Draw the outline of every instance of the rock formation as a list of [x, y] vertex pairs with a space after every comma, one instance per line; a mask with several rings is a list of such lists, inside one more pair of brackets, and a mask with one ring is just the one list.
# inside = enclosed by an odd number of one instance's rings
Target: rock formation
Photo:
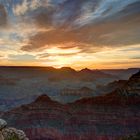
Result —
[[5, 120], [1, 119], [0, 120], [0, 140], [13, 140], [11, 139], [16, 140], [29, 140], [26, 136], [26, 134], [21, 130], [19, 130], [15, 128], [11, 127], [7, 127], [7, 122]]
[[96, 104], [101, 105], [101, 104], [104, 105], [108, 105], [106, 104], [111, 105], [140, 105], [140, 70], [139, 72], [130, 77], [128, 81], [124, 82], [124, 85], [119, 88], [118, 88], [114, 91], [110, 93], [106, 94], [102, 96], [93, 97], [91, 98], [87, 98], [81, 99], [75, 102], [77, 104], [87, 104], [98, 105]]
[[140, 131], [140, 107], [139, 84], [139, 78], [140, 73], [137, 73], [130, 78], [125, 84], [116, 90], [103, 96], [87, 98], [86, 99], [82, 99], [70, 104], [62, 104], [58, 102], [54, 101], [46, 95], [39, 96], [35, 101], [31, 103], [14, 109], [10, 111], [4, 113], [2, 117], [13, 127], [23, 130], [27, 135], [30, 140], [82, 140], [80, 139], [89, 140], [119, 140], [123, 136], [130, 135]]

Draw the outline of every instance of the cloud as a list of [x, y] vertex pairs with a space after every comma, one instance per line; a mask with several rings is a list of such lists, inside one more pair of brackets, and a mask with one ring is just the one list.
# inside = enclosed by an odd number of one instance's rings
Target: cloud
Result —
[[27, 54], [22, 54], [20, 55], [10, 55], [7, 57], [11, 60], [16, 61], [30, 61], [35, 59], [35, 56]]
[[[66, 44], [72, 43], [74, 44], [83, 50], [87, 50], [93, 48], [98, 46], [103, 48], [107, 46], [112, 47], [127, 45], [136, 44], [140, 43], [140, 26], [139, 28], [140, 20], [139, 14], [140, 12], [140, 2], [135, 0], [136, 1], [129, 1], [125, 2], [119, 1], [123, 4], [118, 3], [118, 1], [108, 1], [105, 3], [101, 1], [93, 0], [89, 0], [85, 2], [84, 0], [81, 1], [77, 0], [73, 1], [67, 0], [57, 6], [56, 10], [51, 7], [50, 9], [40, 8], [31, 16], [35, 20], [37, 25], [39, 25], [38, 29], [39, 28], [43, 27], [47, 29], [50, 28], [53, 30], [38, 32], [29, 38], [28, 44], [23, 46], [21, 50], [27, 51], [31, 51], [48, 48], [53, 45], [63, 44], [64, 48], [70, 47]], [[97, 18], [94, 17], [95, 14]], [[114, 7], [117, 6], [117, 8]], [[98, 14], [95, 13], [98, 12]], [[73, 47], [75, 46], [70, 46]]]
[[115, 62], [103, 62], [104, 65], [108, 65], [108, 64], [112, 66], [115, 65], [123, 65], [126, 66], [124, 65], [136, 64], [140, 64], [140, 62], [138, 61], [132, 61], [128, 63], [125, 62], [127, 61], [122, 62], [118, 61], [113, 61]]
[[69, 53], [44, 53], [38, 54], [38, 58], [41, 59], [45, 59], [51, 56], [61, 56], [59, 57], [63, 56], [61, 57], [65, 56], [63, 57], [68, 56], [74, 56], [80, 53], [76, 52], [69, 52], [71, 53], [67, 52]]
[[140, 60], [140, 57], [138, 56], [134, 57], [129, 58], [132, 59]]
[[[78, 40], [78, 38], [76, 39], [77, 35], [72, 32], [68, 32], [62, 29], [55, 29], [50, 31], [44, 32], [40, 32], [30, 38], [29, 43], [28, 45], [22, 47], [22, 50], [27, 51], [28, 51], [41, 48], [44, 47], [46, 48], [50, 46], [48, 45], [68, 44], [66, 43], [73, 42], [74, 42], [74, 40]], [[79, 41], [80, 43], [80, 40]]]
[[4, 5], [0, 4], [0, 28], [2, 26], [6, 26], [7, 24], [7, 13], [5, 8]]
[[14, 11], [15, 15], [22, 15], [26, 13], [28, 9], [28, 4], [27, 0], [22, 0], [24, 1], [20, 4], [18, 4], [14, 7]]
[[32, 18], [37, 26], [40, 28], [45, 28], [43, 27], [48, 28], [49, 28], [54, 25], [51, 24], [53, 24], [52, 21], [52, 16], [54, 12], [54, 8], [50, 6], [47, 7], [42, 7], [38, 8], [37, 12], [35, 15], [34, 12], [31, 16], [30, 14], [30, 18]]
[[[8, 56], [14, 52], [14, 56], [10, 56], [11, 62], [13, 61], [19, 64], [21, 62], [25, 60], [32, 62], [29, 55], [37, 56], [33, 61], [39, 61], [36, 63], [42, 63], [38, 60], [42, 60], [44, 64], [45, 62], [50, 60], [50, 65], [53, 61], [53, 65], [57, 65], [55, 63], [59, 61], [58, 65], [62, 63], [63, 65], [75, 63], [75, 65], [81, 65], [82, 61], [85, 61], [85, 65], [89, 61], [97, 60], [97, 64], [102, 59], [117, 59], [128, 58], [130, 59], [136, 55], [137, 48], [133, 52], [134, 45], [140, 44], [140, 1], [138, 0], [70, 0], [24, 0], [20, 1], [16, 0], [9, 1], [4, 1], [0, 0], [0, 26], [3, 26], [0, 29], [0, 51], [2, 51], [2, 54], [7, 53], [6, 55]], [[122, 49], [123, 47], [124, 51], [120, 57], [119, 51], [116, 51], [116, 49]], [[105, 51], [115, 50], [111, 56]], [[7, 25], [8, 20], [8, 28], [3, 27]], [[99, 61], [95, 58], [95, 57], [99, 57]], [[89, 65], [93, 65], [92, 61]], [[124, 57], [124, 52], [127, 54]], [[24, 53], [29, 54], [24, 56]], [[103, 54], [104, 51], [107, 54]], [[117, 63], [117, 60], [113, 61]], [[65, 58], [67, 60], [62, 60]], [[130, 50], [126, 49], [129, 48]]]
[[16, 3], [13, 4], [13, 11], [14, 15], [18, 16], [22, 16], [27, 14], [27, 13], [35, 10], [39, 7], [41, 6], [41, 1], [39, 0], [22, 0], [20, 3], [20, 1]]

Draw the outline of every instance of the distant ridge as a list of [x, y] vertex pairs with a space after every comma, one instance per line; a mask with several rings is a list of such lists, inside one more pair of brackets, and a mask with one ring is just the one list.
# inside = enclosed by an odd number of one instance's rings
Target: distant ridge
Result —
[[[105, 95], [93, 97], [83, 98], [76, 101], [72, 103], [65, 104], [64, 106], [67, 105], [88, 104], [92, 105], [96, 104], [101, 105], [105, 104], [108, 105], [133, 105], [137, 104], [140, 105], [140, 84], [139, 86], [140, 80], [140, 71], [130, 77], [128, 81], [124, 82], [124, 85], [119, 88], [118, 88], [114, 91], [110, 93], [105, 94]], [[38, 103], [36, 104], [45, 103], [55, 103], [60, 105], [62, 104], [58, 102], [53, 100], [46, 94], [41, 94], [43, 95], [38, 96], [34, 102], [30, 104]], [[90, 90], [89, 88], [85, 87], [84, 87], [80, 89], [83, 90]]]
[[50, 97], [45, 94], [41, 95], [34, 101], [37, 102], [51, 102], [52, 101]]
[[93, 71], [93, 70], [86, 68], [82, 69], [78, 72], [89, 72], [89, 73]]
[[125, 68], [119, 69], [94, 69], [84, 68], [80, 70], [76, 70], [76, 69], [70, 67], [66, 67], [56, 68], [52, 66], [0, 66], [0, 70], [2, 68], [21, 68], [19, 69], [24, 68], [31, 68], [46, 69], [61, 70], [68, 70], [82, 72], [82, 71], [86, 72], [99, 71], [116, 71], [116, 70], [118, 71], [121, 70], [119, 71], [124, 70], [136, 70], [134, 69], [140, 70], [140, 68], [129, 68], [123, 69]]

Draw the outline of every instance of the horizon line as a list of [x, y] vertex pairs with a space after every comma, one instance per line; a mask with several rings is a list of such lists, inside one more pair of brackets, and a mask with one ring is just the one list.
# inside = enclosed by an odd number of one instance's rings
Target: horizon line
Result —
[[23, 66], [13, 65], [6, 65], [8, 66], [4, 65], [0, 65], [0, 69], [2, 67], [12, 67], [10, 68], [14, 67], [13, 68], [15, 67], [20, 68], [24, 67], [25, 68], [53, 68], [57, 70], [64, 68], [68, 68], [72, 69], [76, 71], [80, 71], [85, 69], [94, 70], [121, 70], [134, 69], [140, 69], [139, 67], [135, 67], [121, 68], [109, 68], [97, 69], [99, 68], [93, 69], [86, 67], [83, 68], [78, 70], [74, 68], [68, 66], [64, 66], [59, 68], [57, 68], [53, 66], [30, 66], [26, 65], [28, 66], [24, 65]]

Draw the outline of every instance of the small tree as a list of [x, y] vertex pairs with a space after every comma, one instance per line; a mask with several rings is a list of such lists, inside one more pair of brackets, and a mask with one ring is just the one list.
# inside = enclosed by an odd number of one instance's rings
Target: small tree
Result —
[[120, 140], [140, 140], [140, 133], [137, 133], [137, 134], [126, 137], [125, 137]]

